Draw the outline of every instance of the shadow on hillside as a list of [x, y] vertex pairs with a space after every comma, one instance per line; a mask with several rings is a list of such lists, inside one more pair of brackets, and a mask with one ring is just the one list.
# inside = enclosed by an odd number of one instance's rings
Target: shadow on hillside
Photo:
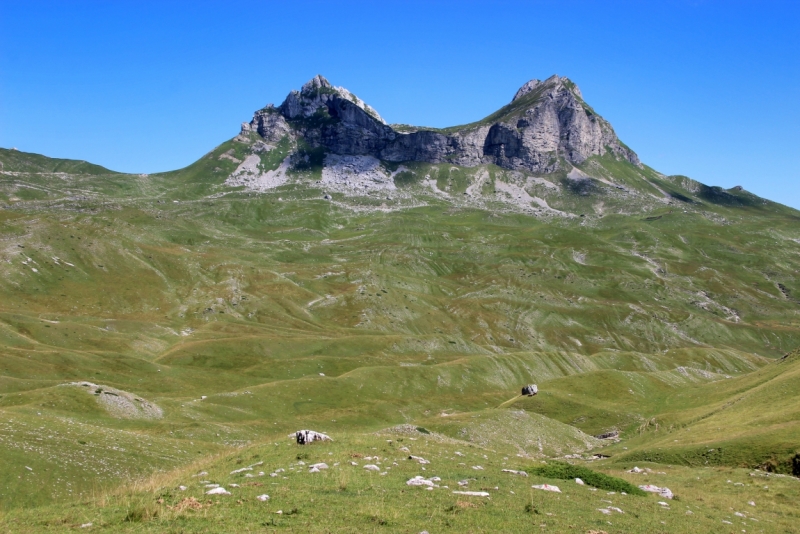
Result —
[[679, 201], [690, 204], [694, 203], [694, 200], [680, 193], [675, 192], [673, 191], [669, 191], [669, 193], [670, 197]]
[[590, 196], [588, 195], [599, 193], [600, 189], [596, 185], [595, 181], [589, 178], [573, 179], [569, 178], [565, 178], [561, 180], [561, 182], [565, 189], [576, 195], [583, 196]]
[[697, 193], [699, 198], [707, 202], [718, 205], [740, 207], [753, 207], [761, 204], [754, 199], [744, 195], [735, 195], [718, 186], [709, 186], [701, 185]]

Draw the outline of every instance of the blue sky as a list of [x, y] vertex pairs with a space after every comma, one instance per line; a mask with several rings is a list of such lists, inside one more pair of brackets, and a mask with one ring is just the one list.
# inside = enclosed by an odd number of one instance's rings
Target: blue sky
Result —
[[620, 138], [635, 150], [644, 162], [666, 174], [685, 174], [710, 185], [737, 186], [800, 209], [800, 104], [800, 2], [681, 1], [639, 2], [590, 1], [396, 2], [250, 2], [101, 1], [0, 1], [0, 145], [52, 156], [84, 159], [124, 172], [153, 172], [183, 167], [238, 132], [239, 125], [268, 102], [280, 103], [288, 92], [319, 72], [362, 97], [389, 121], [440, 127], [476, 121], [505, 104], [525, 81], [557, 74], [569, 77], [580, 86], [586, 100], [614, 126]]

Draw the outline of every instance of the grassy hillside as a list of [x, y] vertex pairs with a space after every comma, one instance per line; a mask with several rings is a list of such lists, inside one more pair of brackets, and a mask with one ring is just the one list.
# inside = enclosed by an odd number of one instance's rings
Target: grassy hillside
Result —
[[113, 172], [103, 167], [80, 160], [50, 158], [42, 155], [23, 152], [15, 149], [0, 148], [0, 170], [5, 172], [28, 173], [55, 173], [95, 175], [112, 174]]
[[[11, 531], [55, 529], [91, 521], [108, 529], [202, 531], [204, 517], [255, 530], [264, 520], [252, 485], [239, 508], [237, 496], [194, 512], [169, 510], [184, 498], [173, 489], [191, 478], [185, 466], [210, 470], [216, 483], [240, 455], [243, 467], [260, 459], [286, 467], [294, 455], [330, 451], [341, 464], [365, 447], [388, 447], [374, 433], [401, 423], [435, 432], [439, 441], [418, 435], [437, 456], [454, 442], [495, 459], [482, 487], [507, 487], [510, 475], [498, 471], [571, 455], [610, 454], [601, 471], [620, 476], [635, 463], [671, 465], [669, 482], [694, 499], [670, 520], [677, 531], [724, 524], [733, 502], [727, 485], [712, 502], [701, 501], [696, 476], [715, 482], [756, 467], [791, 474], [798, 443], [797, 356], [779, 359], [800, 345], [798, 309], [800, 237], [798, 212], [739, 191], [714, 190], [687, 179], [598, 162], [588, 191], [528, 177], [525, 191], [568, 215], [516, 208], [498, 194], [521, 179], [501, 169], [410, 164], [396, 192], [326, 199], [313, 173], [296, 171], [288, 184], [257, 195], [223, 185], [250, 145], [230, 140], [182, 171], [146, 176], [105, 173], [58, 175], [57, 165], [34, 158], [0, 174], [0, 436], [4, 461], [0, 474], [0, 506]], [[662, 510], [653, 499], [630, 500], [629, 513], [608, 518], [597, 511], [599, 494], [573, 487], [558, 499], [529, 492], [532, 477], [476, 508], [447, 491], [409, 491], [402, 479], [359, 471], [347, 474], [331, 471], [276, 487], [288, 500], [269, 503], [301, 514], [273, 518], [283, 526], [316, 525], [324, 509], [343, 525], [346, 510], [360, 509], [352, 530], [451, 528], [515, 530], [532, 519], [527, 503], [546, 515], [534, 519], [563, 529], [571, 506], [580, 511], [574, 524], [601, 530], [608, 520], [626, 531], [652, 531]], [[302, 427], [332, 433], [336, 444], [307, 453], [273, 442]], [[770, 496], [769, 520], [782, 527], [793, 517], [781, 497]], [[111, 491], [128, 480], [145, 478], [162, 473], [149, 487]], [[261, 158], [266, 169], [275, 169], [287, 146]], [[537, 382], [540, 395], [517, 399], [521, 385]], [[777, 478], [787, 499], [796, 494], [792, 479]], [[312, 488], [327, 499], [318, 511], [309, 502]], [[470, 474], [455, 463], [445, 472], [452, 480]], [[620, 442], [592, 437], [611, 430], [620, 430]], [[71, 503], [92, 499], [85, 517]], [[342, 476], [359, 500], [339, 488]], [[48, 505], [42, 517], [23, 510]], [[463, 194], [478, 183], [479, 199]]]
[[[793, 532], [798, 518], [795, 502], [800, 495], [800, 483], [795, 479], [730, 468], [697, 469], [641, 463], [642, 474], [627, 473], [631, 466], [605, 461], [570, 460], [587, 482], [584, 486], [561, 478], [565, 463], [533, 461], [406, 426], [369, 434], [336, 434], [336, 441], [300, 447], [278, 434], [261, 444], [202, 461], [175, 472], [153, 478], [75, 505], [52, 505], [32, 511], [15, 510], [0, 517], [0, 525], [12, 532], [48, 532], [81, 527], [104, 532], [271, 532], [293, 530], [308, 532], [429, 532], [461, 531], [514, 532], [532, 529], [560, 532], [690, 532], [701, 529], [711, 532], [747, 531]], [[676, 497], [671, 500], [655, 494], [634, 494], [631, 490], [646, 483], [671, 488]], [[431, 486], [409, 486], [408, 481], [418, 476], [430, 481]], [[217, 484], [230, 495], [206, 495]], [[532, 488], [544, 484], [558, 487], [559, 493]], [[312, 473], [309, 467], [323, 462], [327, 467]], [[479, 492], [486, 496], [463, 495], [453, 492]], [[527, 477], [502, 470], [525, 471]], [[424, 465], [410, 455], [426, 460]], [[376, 472], [364, 468], [372, 464]]]

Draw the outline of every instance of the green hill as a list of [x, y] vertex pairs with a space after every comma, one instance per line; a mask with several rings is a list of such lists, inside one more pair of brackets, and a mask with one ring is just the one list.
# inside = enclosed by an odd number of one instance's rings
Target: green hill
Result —
[[78, 160], [50, 158], [42, 155], [24, 152], [14, 149], [8, 149], [0, 148], [0, 170], [5, 172], [28, 173], [53, 173], [93, 175], [112, 174], [113, 172], [103, 167], [84, 161]]

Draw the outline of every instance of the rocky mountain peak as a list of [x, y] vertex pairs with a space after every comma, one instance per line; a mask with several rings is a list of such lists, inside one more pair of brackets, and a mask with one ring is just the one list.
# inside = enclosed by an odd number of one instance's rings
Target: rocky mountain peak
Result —
[[580, 90], [577, 85], [568, 78], [554, 75], [544, 80], [532, 79], [521, 86], [515, 94], [511, 102], [513, 102], [538, 89], [547, 87], [552, 92], [556, 92], [566, 90], [572, 93], [582, 100], [582, 95]]
[[512, 102], [517, 100], [522, 97], [539, 87], [543, 83], [537, 79], [532, 79], [519, 88], [513, 97]]
[[327, 118], [336, 118], [345, 120], [352, 119], [360, 121], [354, 117], [359, 113], [343, 113], [349, 105], [353, 105], [370, 118], [382, 124], [386, 123], [375, 110], [358, 97], [345, 88], [333, 86], [326, 78], [318, 74], [302, 86], [300, 91], [292, 90], [278, 109], [286, 119], [290, 120], [315, 117], [320, 120]]
[[320, 89], [325, 88], [332, 88], [332, 86], [326, 78], [319, 74], [318, 74], [303, 85], [301, 89], [301, 94], [311, 94], [316, 92]]
[[271, 144], [286, 135], [303, 139], [308, 146], [341, 156], [370, 156], [380, 160], [393, 162], [418, 161], [433, 163], [448, 163], [470, 167], [486, 164], [493, 164], [505, 168], [544, 174], [570, 169], [594, 156], [612, 155], [639, 166], [637, 155], [619, 141], [610, 124], [597, 114], [585, 103], [577, 86], [568, 78], [554, 75], [543, 81], [533, 78], [519, 89], [510, 104], [480, 121], [459, 127], [441, 130], [420, 128], [394, 129], [385, 122], [375, 110], [345, 88], [333, 86], [324, 76], [317, 75], [298, 90], [291, 91], [280, 107], [269, 106], [258, 112], [250, 123], [243, 125], [243, 132], [256, 131]]

